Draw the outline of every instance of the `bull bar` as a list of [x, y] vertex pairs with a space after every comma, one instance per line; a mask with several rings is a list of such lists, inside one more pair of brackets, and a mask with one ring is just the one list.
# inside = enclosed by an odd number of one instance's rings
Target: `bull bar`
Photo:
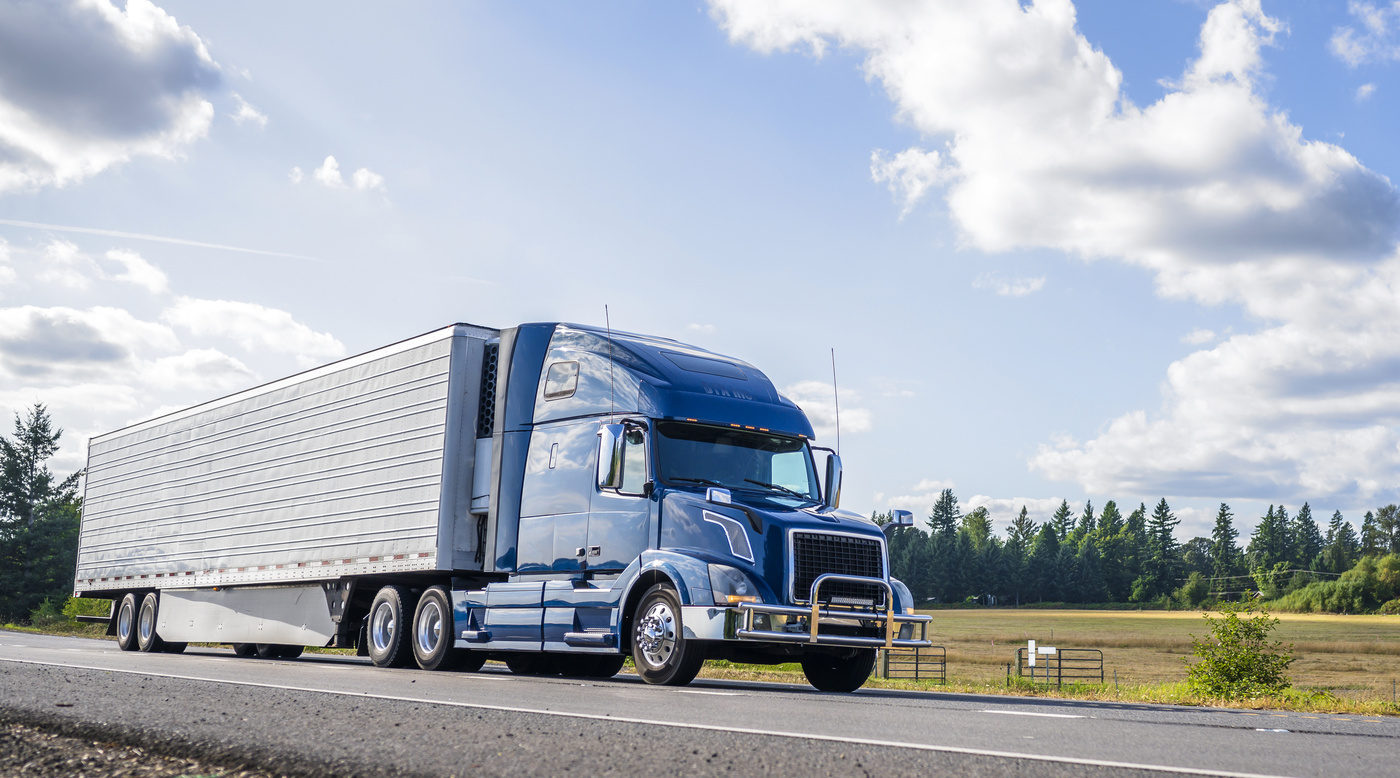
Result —
[[[745, 602], [738, 605], [743, 621], [743, 627], [735, 631], [735, 637], [742, 640], [800, 642], [812, 644], [863, 647], [908, 648], [930, 647], [932, 643], [926, 637], [926, 627], [932, 616], [894, 613], [893, 589], [885, 579], [827, 573], [817, 577], [811, 586], [810, 607]], [[887, 604], [883, 612], [873, 609], [867, 610], [823, 608], [818, 592], [824, 584], [835, 581], [877, 585], [885, 590]], [[825, 618], [884, 622], [884, 639], [864, 636], [825, 634], [820, 633], [820, 621]], [[754, 629], [754, 614], [762, 614], [809, 617], [808, 632], [788, 632]], [[920, 638], [897, 638], [897, 624], [915, 623], [920, 625]]]

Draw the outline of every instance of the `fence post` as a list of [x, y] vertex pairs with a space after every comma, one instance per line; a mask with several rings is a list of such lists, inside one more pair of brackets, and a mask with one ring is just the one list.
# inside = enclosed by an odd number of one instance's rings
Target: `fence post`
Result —
[[882, 677], [885, 679], [889, 679], [889, 651], [886, 649], [881, 649], [882, 661]]

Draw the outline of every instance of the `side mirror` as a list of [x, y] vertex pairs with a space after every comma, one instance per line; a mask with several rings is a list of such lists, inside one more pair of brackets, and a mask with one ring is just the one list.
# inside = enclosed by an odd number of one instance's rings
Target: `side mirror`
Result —
[[887, 538], [892, 537], [892, 533], [896, 530], [903, 527], [909, 527], [913, 525], [913, 515], [912, 511], [895, 509], [891, 511], [891, 520], [881, 528]]
[[601, 426], [598, 431], [599, 443], [597, 465], [597, 486], [601, 489], [617, 489], [622, 486], [623, 476], [623, 450], [625, 427], [621, 424], [607, 424]]
[[832, 508], [839, 507], [840, 501], [842, 473], [842, 467], [839, 455], [833, 453], [828, 456], [826, 463], [824, 504]]

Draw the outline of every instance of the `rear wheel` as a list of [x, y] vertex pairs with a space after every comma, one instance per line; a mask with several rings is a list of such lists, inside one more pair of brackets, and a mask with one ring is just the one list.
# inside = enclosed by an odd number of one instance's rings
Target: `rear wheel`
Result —
[[801, 663], [805, 675], [811, 685], [821, 691], [836, 692], [850, 692], [862, 687], [874, 668], [877, 654], [876, 649], [859, 649], [852, 649], [849, 654], [839, 655], [823, 653], [807, 653], [802, 656]]
[[116, 617], [116, 634], [118, 646], [124, 651], [133, 651], [139, 648], [136, 638], [137, 634], [137, 614], [138, 608], [136, 596], [132, 593], [127, 593], [120, 601]]
[[434, 586], [425, 591], [420, 598], [414, 613], [412, 640], [413, 655], [419, 667], [426, 670], [452, 670], [467, 652], [453, 647], [455, 643], [451, 602], [447, 593], [441, 586]]
[[278, 645], [278, 657], [285, 659], [293, 659], [298, 657], [303, 653], [304, 647], [297, 645]]
[[163, 642], [157, 633], [158, 601], [158, 596], [154, 591], [146, 594], [142, 601], [138, 615], [136, 629], [137, 643], [141, 652], [158, 652], [162, 650]]
[[233, 652], [236, 656], [243, 657], [252, 657], [256, 655], [256, 648], [255, 644], [247, 643], [231, 643]]
[[556, 663], [561, 674], [565, 676], [596, 678], [609, 678], [617, 674], [625, 663], [625, 657], [620, 655], [598, 655], [564, 655], [557, 658]]
[[266, 659], [278, 658], [280, 653], [280, 646], [273, 644], [255, 644], [254, 648], [257, 658]]
[[380, 589], [371, 605], [367, 631], [369, 656], [377, 667], [404, 667], [413, 661], [413, 650], [410, 639], [410, 625], [413, 602], [409, 591], [406, 587], [391, 585]]
[[554, 663], [549, 656], [542, 653], [528, 653], [521, 652], [508, 654], [503, 660], [512, 673], [522, 675], [550, 675], [557, 674]]
[[178, 654], [183, 653], [186, 649], [188, 644], [185, 642], [164, 642], [161, 651], [165, 653]]
[[633, 656], [638, 675], [647, 683], [680, 686], [691, 682], [702, 667], [705, 657], [704, 646], [696, 641], [684, 639], [680, 601], [674, 589], [666, 584], [658, 584], [651, 587], [643, 597], [633, 618], [632, 641]]

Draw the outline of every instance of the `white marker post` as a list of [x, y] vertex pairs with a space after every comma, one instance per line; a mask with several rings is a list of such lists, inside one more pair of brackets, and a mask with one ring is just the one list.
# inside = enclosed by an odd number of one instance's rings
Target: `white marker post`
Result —
[[[1028, 663], [1029, 667], [1034, 668], [1036, 664], [1036, 640], [1028, 640], [1028, 649], [1027, 647]], [[1034, 674], [1032, 671], [1032, 681], [1034, 678]]]
[[1045, 665], [1045, 677], [1048, 685], [1049, 681], [1050, 661], [1049, 657], [1053, 657], [1058, 650], [1054, 646], [1039, 647], [1036, 652], [1047, 657]]

